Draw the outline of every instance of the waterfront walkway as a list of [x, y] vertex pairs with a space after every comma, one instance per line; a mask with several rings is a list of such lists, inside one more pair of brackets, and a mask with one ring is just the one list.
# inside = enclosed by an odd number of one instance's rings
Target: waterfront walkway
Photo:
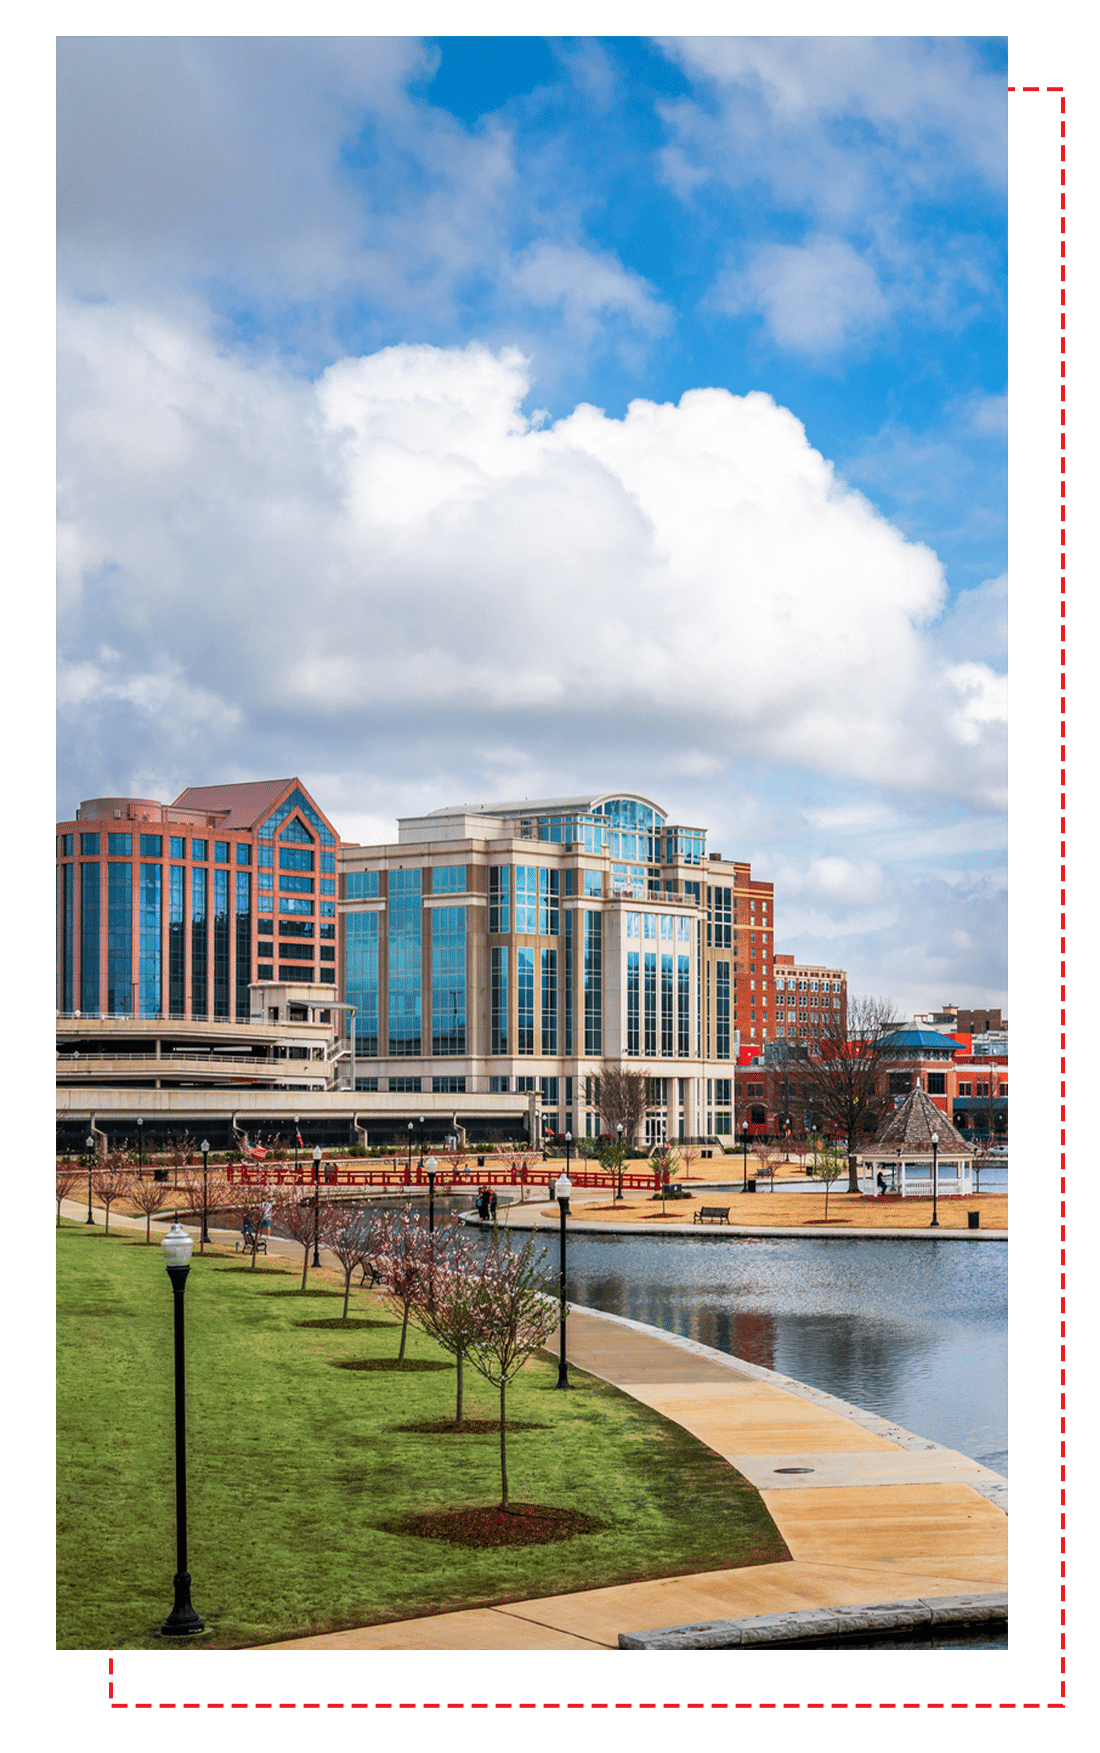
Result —
[[[998, 1592], [1007, 1588], [1007, 1481], [970, 1459], [803, 1384], [698, 1344], [619, 1317], [574, 1308], [568, 1323], [570, 1364], [612, 1383], [704, 1441], [758, 1488], [791, 1554], [791, 1562], [681, 1576], [381, 1624], [263, 1646], [280, 1649], [550, 1650], [617, 1648], [620, 1633], [807, 1609]], [[269, 1252], [302, 1260], [300, 1247], [273, 1237]], [[112, 1215], [112, 1228], [144, 1231], [145, 1220]], [[87, 1206], [66, 1199], [62, 1213], [79, 1221]], [[212, 1239], [231, 1243], [233, 1232], [211, 1228]], [[153, 1221], [158, 1241], [167, 1226]]]

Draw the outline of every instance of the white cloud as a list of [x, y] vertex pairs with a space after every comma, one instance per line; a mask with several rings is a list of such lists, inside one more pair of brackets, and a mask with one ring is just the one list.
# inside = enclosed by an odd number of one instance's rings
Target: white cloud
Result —
[[[74, 726], [101, 701], [105, 739], [118, 669], [87, 655], [105, 641], [124, 654], [128, 709], [167, 737], [156, 689], [134, 678], [168, 678], [173, 698], [222, 701], [236, 745], [325, 740], [338, 734], [394, 775], [466, 773], [465, 791], [487, 779], [569, 767], [600, 783], [611, 751], [652, 745], [664, 771], [700, 772], [699, 763], [759, 758], [906, 791], [939, 791], [982, 802], [1000, 795], [1004, 739], [995, 677], [981, 664], [943, 660], [922, 630], [943, 608], [943, 571], [931, 550], [906, 541], [809, 446], [800, 422], [765, 395], [694, 389], [676, 405], [636, 401], [620, 421], [584, 404], [548, 430], [525, 421], [526, 367], [518, 352], [402, 346], [334, 365], [312, 386], [273, 363], [241, 362], [182, 327], [97, 305], [66, 313], [61, 433], [67, 591], [60, 627], [63, 661], [78, 665], [82, 695]], [[365, 798], [358, 805], [385, 815], [389, 800]]]
[[845, 241], [836, 237], [814, 236], [801, 246], [770, 244], [759, 248], [744, 271], [727, 271], [711, 290], [710, 303], [732, 314], [754, 309], [765, 316], [775, 341], [784, 348], [813, 355], [835, 351], [869, 329], [879, 327], [887, 314], [887, 304], [872, 265]]

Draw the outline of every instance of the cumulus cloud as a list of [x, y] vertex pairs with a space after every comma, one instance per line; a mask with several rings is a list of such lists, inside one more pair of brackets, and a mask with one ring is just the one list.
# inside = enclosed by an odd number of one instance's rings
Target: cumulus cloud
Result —
[[843, 239], [816, 235], [800, 246], [772, 244], [757, 249], [747, 269], [729, 271], [717, 281], [709, 299], [715, 307], [733, 314], [752, 309], [764, 315], [779, 346], [813, 355], [835, 351], [870, 328], [880, 325], [888, 306], [872, 265]]
[[[99, 305], [70, 310], [64, 326], [66, 396], [61, 415], [66, 594], [60, 629], [63, 687], [80, 694], [72, 725], [117, 700], [118, 660], [94, 656], [106, 644], [126, 657], [131, 714], [148, 713], [149, 737], [170, 736], [156, 698], [219, 700], [232, 715], [220, 744], [247, 763], [249, 748], [341, 735], [364, 762], [383, 754], [395, 782], [416, 767], [428, 787], [452, 772], [464, 793], [496, 779], [525, 791], [538, 768], [585, 770], [600, 746], [599, 783], [618, 740], [636, 756], [660, 723], [660, 749], [698, 773], [699, 762], [762, 758], [905, 790], [935, 790], [987, 804], [1003, 786], [1003, 731], [995, 678], [978, 663], [944, 662], [923, 629], [941, 613], [946, 590], [935, 554], [905, 539], [810, 446], [800, 421], [765, 395], [694, 389], [675, 405], [636, 401], [619, 421], [586, 404], [546, 429], [523, 418], [528, 372], [517, 352], [401, 346], [335, 364], [311, 385], [277, 365], [227, 356], [194, 329]], [[203, 705], [214, 764], [220, 753], [215, 713]]]

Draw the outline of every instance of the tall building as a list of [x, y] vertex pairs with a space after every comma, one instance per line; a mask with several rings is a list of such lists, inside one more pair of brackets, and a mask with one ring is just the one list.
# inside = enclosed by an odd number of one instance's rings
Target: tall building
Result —
[[120, 1017], [248, 1021], [255, 1005], [250, 989], [258, 982], [337, 986], [337, 860], [340, 838], [296, 777], [265, 782], [186, 788], [171, 805], [140, 798], [99, 798], [82, 802], [72, 821], [57, 824], [57, 1008], [63, 1017]]
[[835, 1026], [833, 1019], [847, 1016], [847, 976], [843, 969], [814, 964], [799, 964], [793, 955], [777, 954], [774, 958], [775, 1008], [773, 1038], [807, 1042], [821, 1037], [822, 1031]]
[[577, 797], [456, 806], [400, 821], [396, 844], [340, 847], [340, 953], [345, 1001], [355, 1006], [357, 1089], [418, 1094], [538, 1092], [547, 1127], [589, 1137], [601, 1131], [599, 1087], [602, 1064], [635, 1063], [648, 1074], [647, 1140], [731, 1133], [737, 1038], [765, 1043], [771, 1030], [772, 884], [753, 880], [749, 865], [706, 851], [706, 830], [672, 823], [654, 802], [638, 795], [588, 794]]

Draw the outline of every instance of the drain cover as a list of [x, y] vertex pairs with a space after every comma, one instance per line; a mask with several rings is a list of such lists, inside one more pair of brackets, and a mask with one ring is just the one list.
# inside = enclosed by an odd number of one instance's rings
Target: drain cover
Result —
[[783, 1467], [772, 1470], [776, 1473], [783, 1474], [805, 1474], [812, 1473], [814, 1469], [806, 1467], [792, 1466], [794, 1467]]

